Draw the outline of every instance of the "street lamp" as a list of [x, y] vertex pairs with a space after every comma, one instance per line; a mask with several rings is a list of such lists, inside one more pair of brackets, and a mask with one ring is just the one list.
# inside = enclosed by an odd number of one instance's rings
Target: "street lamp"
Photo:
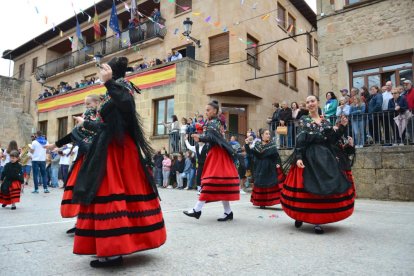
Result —
[[39, 84], [41, 84], [42, 87], [46, 87], [50, 89], [52, 88], [52, 87], [44, 85], [46, 81], [46, 76], [44, 72], [43, 73], [43, 69], [39, 68], [37, 68], [35, 73], [34, 76], [36, 80]]
[[195, 38], [190, 36], [192, 29], [193, 22], [192, 22], [190, 18], [186, 18], [186, 19], [183, 23], [184, 29], [183, 36], [184, 36], [188, 39], [192, 40], [200, 49], [201, 46], [201, 41]]
[[102, 67], [99, 65], [101, 65], [101, 61], [103, 57], [103, 55], [99, 52], [98, 52], [94, 55], [94, 59], [96, 63], [97, 68], [98, 67]]

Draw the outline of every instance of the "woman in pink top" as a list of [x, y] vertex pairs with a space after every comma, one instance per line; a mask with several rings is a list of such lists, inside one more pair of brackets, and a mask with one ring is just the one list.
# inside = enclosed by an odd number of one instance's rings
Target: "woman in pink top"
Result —
[[162, 167], [163, 183], [163, 187], [166, 188], [168, 187], [169, 181], [170, 172], [171, 166], [171, 160], [168, 155], [169, 154], [165, 154], [163, 155], [164, 159], [162, 162]]

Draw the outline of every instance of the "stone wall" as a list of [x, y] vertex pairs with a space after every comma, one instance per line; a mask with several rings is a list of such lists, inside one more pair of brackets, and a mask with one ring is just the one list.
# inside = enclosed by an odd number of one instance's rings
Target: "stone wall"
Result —
[[[414, 0], [379, 0], [367, 1], [365, 5], [343, 6], [344, 0], [336, 0], [335, 5], [331, 5], [329, 1], [318, 1], [318, 24], [320, 81], [321, 95], [324, 99], [324, 93], [331, 90], [339, 93], [339, 89], [350, 86], [349, 63], [379, 58], [404, 53], [412, 53], [414, 44]], [[322, 12], [324, 16], [320, 17]]]
[[[414, 146], [403, 146], [401, 147], [369, 147], [361, 149], [357, 149], [356, 161], [352, 169], [358, 198], [365, 198], [383, 200], [414, 201]], [[286, 158], [290, 152], [281, 151], [282, 158]]]
[[29, 114], [24, 112], [26, 99], [25, 95], [25, 86], [30, 85], [30, 83], [12, 78], [0, 76], [0, 143], [3, 148], [7, 147], [8, 143], [12, 140], [16, 140], [19, 146], [22, 146], [30, 142], [30, 137], [33, 126], [33, 119]]

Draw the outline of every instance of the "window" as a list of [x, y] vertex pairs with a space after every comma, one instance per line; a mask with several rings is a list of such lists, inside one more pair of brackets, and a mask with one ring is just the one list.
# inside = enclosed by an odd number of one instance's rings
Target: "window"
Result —
[[19, 66], [19, 79], [24, 79], [25, 63], [21, 64]]
[[314, 39], [313, 49], [313, 53], [316, 59], [317, 57], [318, 59], [319, 54], [318, 43], [316, 39]]
[[259, 69], [259, 62], [258, 58], [259, 58], [257, 45], [259, 44], [259, 41], [253, 37], [251, 35], [247, 34], [247, 40], [249, 48], [247, 51], [247, 63], [250, 65]]
[[36, 71], [38, 58], [36, 57], [32, 59], [32, 73], [34, 73]]
[[296, 33], [296, 19], [290, 14], [288, 14], [288, 31], [290, 34], [290, 35], [294, 36]]
[[175, 13], [176, 15], [192, 9], [192, 0], [176, 0], [175, 3]]
[[212, 37], [209, 38], [210, 52], [210, 62], [216, 62], [225, 60], [229, 59], [229, 34], [228, 32]]
[[311, 34], [307, 34], [307, 48], [308, 52], [312, 54], [313, 52], [313, 39]]
[[286, 17], [285, 12], [286, 14], [286, 9], [281, 5], [278, 2], [278, 25], [284, 29], [286, 29]]
[[314, 92], [314, 80], [312, 78], [308, 77], [308, 95], [315, 95]]
[[68, 124], [68, 118], [66, 117], [61, 117], [63, 118], [58, 118], [58, 139], [60, 139], [66, 135], [67, 134]]
[[[297, 68], [291, 64], [289, 64], [289, 85], [292, 89], [297, 90]], [[294, 72], [291, 72], [292, 71]]]
[[313, 92], [315, 92], [318, 97], [320, 92], [319, 83], [318, 82], [315, 82], [315, 91]]
[[48, 121], [39, 121], [38, 124], [38, 129], [43, 135], [47, 136], [47, 131]]
[[413, 56], [411, 53], [402, 55], [378, 59], [356, 63], [350, 65], [350, 86], [358, 88], [365, 86], [369, 88], [374, 85], [381, 87], [388, 81], [392, 82], [394, 87], [395, 86], [401, 85], [404, 80], [409, 80], [413, 81], [414, 77], [413, 72], [413, 63], [412, 65]]
[[282, 84], [288, 85], [287, 78], [287, 61], [281, 57], [279, 57], [278, 64], [279, 82], [284, 83]]
[[154, 135], [164, 135], [168, 134], [167, 129], [164, 127], [163, 122], [170, 123], [172, 122], [171, 117], [174, 113], [174, 98], [168, 98], [166, 99], [156, 100], [155, 103], [155, 120]]

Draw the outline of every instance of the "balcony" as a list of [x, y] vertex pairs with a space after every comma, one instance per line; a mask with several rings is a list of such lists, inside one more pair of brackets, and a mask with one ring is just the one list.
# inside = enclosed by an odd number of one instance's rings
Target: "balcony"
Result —
[[[158, 39], [164, 40], [163, 39], [167, 31], [165, 27], [164, 28], [156, 28], [156, 23], [149, 21], [146, 22], [147, 31], [145, 39], [139, 37], [139, 29], [128, 30], [128, 29], [121, 32], [119, 36], [114, 35], [88, 45], [82, 49], [67, 54], [43, 65], [37, 67], [37, 72], [41, 74], [46, 79], [53, 76], [76, 67], [80, 65], [85, 64], [93, 60], [94, 55], [99, 53], [104, 56], [106, 56], [138, 45], [147, 44]], [[164, 26], [165, 26], [165, 20], [161, 19], [159, 23]]]

